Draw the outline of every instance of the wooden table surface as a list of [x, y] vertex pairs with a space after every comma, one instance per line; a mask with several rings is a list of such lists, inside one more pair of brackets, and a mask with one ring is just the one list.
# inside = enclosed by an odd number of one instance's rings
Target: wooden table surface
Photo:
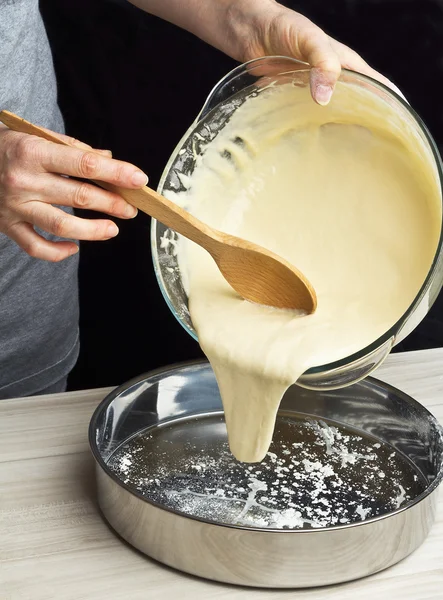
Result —
[[[266, 600], [287, 598], [320, 600], [434, 600], [443, 599], [443, 497], [440, 493], [437, 520], [427, 540], [416, 552], [394, 567], [362, 580], [332, 587], [307, 590], [259, 590], [224, 585], [194, 578], [158, 564], [134, 550], [115, 536], [98, 512], [95, 497], [93, 463], [86, 436], [91, 413], [110, 388], [0, 401], [0, 600], [98, 600], [215, 599]], [[443, 424], [443, 349], [392, 355], [375, 375], [420, 400]]]

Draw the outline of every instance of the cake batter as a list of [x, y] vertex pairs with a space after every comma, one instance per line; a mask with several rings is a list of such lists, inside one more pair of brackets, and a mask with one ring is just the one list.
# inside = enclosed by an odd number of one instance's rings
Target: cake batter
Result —
[[277, 409], [285, 390], [308, 369], [342, 359], [366, 347], [390, 329], [408, 309], [423, 284], [431, 266], [439, 240], [441, 224], [441, 199], [434, 165], [420, 136], [395, 110], [373, 94], [346, 83], [339, 83], [331, 103], [325, 108], [312, 102], [308, 88], [288, 84], [272, 87], [245, 101], [206, 150], [191, 178], [183, 201], [189, 211], [211, 226], [262, 245], [287, 259], [304, 273], [315, 288], [318, 298], [318, 310], [312, 315], [260, 306], [243, 300], [230, 288], [207, 251], [182, 238], [179, 242], [179, 258], [189, 297], [190, 312], [200, 343], [215, 372], [223, 402], [231, 452], [242, 462], [262, 461], [271, 442]]

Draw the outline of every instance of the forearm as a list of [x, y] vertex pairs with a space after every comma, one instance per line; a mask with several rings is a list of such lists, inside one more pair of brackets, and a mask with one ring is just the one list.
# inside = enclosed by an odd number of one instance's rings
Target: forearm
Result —
[[260, 12], [263, 18], [263, 12], [275, 8], [275, 0], [128, 0], [134, 5], [149, 13], [157, 16], [187, 30], [240, 62], [246, 59], [248, 42], [254, 34], [254, 16]]

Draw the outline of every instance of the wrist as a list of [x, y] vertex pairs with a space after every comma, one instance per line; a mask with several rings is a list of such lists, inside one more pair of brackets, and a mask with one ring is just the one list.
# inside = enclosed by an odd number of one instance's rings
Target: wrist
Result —
[[274, 0], [234, 0], [230, 2], [226, 12], [226, 29], [227, 33], [226, 37], [227, 47], [221, 49], [233, 58], [241, 62], [245, 62], [251, 59], [266, 54], [262, 39], [263, 29], [263, 23], [268, 22], [279, 8], [279, 4]]

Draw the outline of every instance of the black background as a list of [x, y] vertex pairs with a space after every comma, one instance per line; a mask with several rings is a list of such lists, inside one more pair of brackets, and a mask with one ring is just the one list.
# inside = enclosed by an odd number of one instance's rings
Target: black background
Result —
[[[98, 148], [111, 148], [115, 157], [133, 162], [149, 174], [151, 186], [156, 186], [165, 165], [176, 144], [195, 117], [213, 85], [237, 63], [186, 32], [145, 13], [122, 0], [39, 0], [53, 51], [59, 88], [59, 99], [68, 133]], [[97, 243], [82, 243], [80, 269], [81, 355], [69, 381], [70, 390], [118, 384], [156, 367], [201, 356], [199, 347], [175, 320], [163, 300], [153, 273], [149, 236], [149, 218], [141, 213], [135, 220], [119, 222], [120, 235], [112, 241]], [[399, 86], [428, 126], [442, 151], [443, 137], [443, 0], [306, 0], [282, 3], [309, 17], [334, 37], [354, 48], [373, 66], [384, 73]], [[442, 294], [426, 319], [396, 350], [405, 350], [443, 346], [443, 298]]]

